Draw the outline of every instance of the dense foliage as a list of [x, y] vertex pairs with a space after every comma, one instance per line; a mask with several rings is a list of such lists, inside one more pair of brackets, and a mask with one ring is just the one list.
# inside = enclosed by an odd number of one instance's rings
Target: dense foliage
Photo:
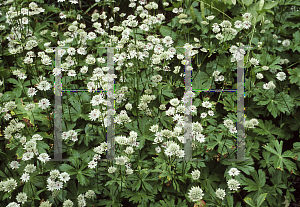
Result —
[[[165, 0], [161, 1], [131, 0], [116, 1], [106, 0], [33, 0], [8, 0], [0, 2], [0, 21], [0, 118], [1, 132], [0, 199], [1, 206], [64, 206], [147, 206], [151, 207], [168, 206], [254, 206], [288, 206], [290, 201], [295, 200], [292, 180], [299, 175], [300, 144], [299, 140], [300, 118], [299, 110], [300, 98], [300, 63], [299, 1], [295, 0]], [[238, 60], [244, 60], [245, 157], [251, 161], [229, 161], [237, 158], [237, 64]], [[53, 161], [55, 145], [54, 127], [55, 123], [55, 78], [62, 73], [62, 157], [68, 161]], [[192, 156], [195, 161], [185, 161], [186, 149], [185, 126], [187, 114], [192, 114]], [[107, 153], [113, 147], [106, 143], [107, 128], [113, 124], [115, 134], [115, 161], [104, 160]], [[114, 75], [109, 72], [107, 47], [114, 47]], [[187, 73], [192, 73], [192, 92], [185, 92], [185, 78]], [[64, 48], [57, 50], [61, 60], [61, 68], [55, 68], [55, 50], [59, 46]], [[114, 109], [106, 110], [109, 106], [108, 96], [115, 98]], [[185, 62], [188, 48], [191, 52], [192, 59], [191, 64]], [[114, 80], [114, 94], [107, 94], [111, 87]], [[191, 98], [193, 104], [189, 107], [185, 107]], [[215, 88], [224, 90], [216, 93]], [[248, 45], [248, 49], [239, 49]]]

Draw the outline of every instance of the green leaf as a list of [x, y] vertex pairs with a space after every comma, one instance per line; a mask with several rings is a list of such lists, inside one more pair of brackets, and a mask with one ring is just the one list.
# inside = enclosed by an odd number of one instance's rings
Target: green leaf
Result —
[[141, 180], [137, 180], [139, 181], [135, 181], [132, 185], [132, 190], [134, 190], [138, 191], [140, 189], [141, 185]]
[[282, 113], [289, 112], [286, 114], [290, 114], [290, 113], [292, 109], [295, 105], [294, 106], [293, 100], [289, 95], [283, 92], [279, 93], [278, 93], [275, 98], [274, 101], [279, 111], [284, 112]]
[[79, 182], [82, 186], [87, 186], [89, 183], [89, 179], [84, 176], [81, 172], [78, 172], [77, 177], [77, 178]]
[[263, 9], [265, 10], [269, 10], [274, 7], [278, 4], [278, 1], [274, 1], [276, 2], [268, 2], [264, 4]]
[[[282, 153], [283, 141], [281, 140], [279, 144], [278, 140], [270, 140], [272, 141], [265, 146], [262, 147], [264, 148], [270, 152], [274, 154], [270, 159], [274, 166], [274, 168], [279, 169], [282, 171], [284, 170], [283, 167], [285, 164], [285, 168], [289, 171], [287, 172], [294, 173], [294, 175], [297, 168], [295, 163], [288, 159], [285, 158], [290, 158], [295, 156], [289, 151], [288, 151], [283, 154]], [[275, 146], [275, 150], [274, 148]]]
[[293, 83], [291, 84], [296, 83], [299, 87], [300, 85], [300, 68], [298, 67], [294, 69], [289, 69], [288, 72], [290, 75], [289, 80], [290, 78], [290, 83]]
[[246, 6], [251, 6], [249, 5], [253, 4], [253, 0], [242, 0], [243, 2]]
[[195, 20], [196, 17], [195, 14], [194, 8], [191, 4], [190, 9], [190, 11], [192, 19]]
[[143, 187], [144, 191], [145, 189], [149, 191], [150, 192], [152, 192], [153, 188], [151, 185], [143, 180], [142, 183], [143, 181]]
[[261, 194], [258, 198], [257, 201], [257, 207], [261, 206], [265, 199], [268, 193], [263, 193], [265, 194]]
[[256, 207], [252, 199], [248, 197], [244, 199], [245, 202], [252, 207]]
[[264, 5], [264, 0], [260, 0], [259, 3], [259, 5], [258, 10], [261, 11]]
[[46, 149], [47, 150], [50, 148], [48, 144], [47, 145], [44, 141], [38, 140], [37, 139], [37, 143], [36, 147], [38, 151], [40, 154], [43, 153], [47, 153]]
[[59, 167], [60, 171], [61, 171], [69, 173], [70, 175], [75, 174], [77, 173], [76, 169], [73, 167], [67, 164], [63, 164]]
[[159, 30], [162, 36], [164, 37], [168, 36], [172, 37], [173, 41], [175, 42], [177, 40], [178, 34], [177, 36], [176, 32], [172, 31], [171, 27], [167, 26], [161, 26]]
[[265, 123], [263, 120], [259, 120], [259, 122], [258, 127], [257, 127], [252, 130], [260, 135], [267, 135], [268, 138], [277, 138], [273, 135], [278, 135], [278, 136], [283, 138], [285, 136], [286, 132], [281, 129], [273, 124], [271, 120], [265, 120]]

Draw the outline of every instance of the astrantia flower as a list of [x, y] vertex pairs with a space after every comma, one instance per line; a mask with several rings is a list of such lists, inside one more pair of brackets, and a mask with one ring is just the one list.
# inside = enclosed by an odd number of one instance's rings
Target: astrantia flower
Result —
[[259, 73], [256, 74], [257, 79], [262, 79], [264, 77], [263, 74]]
[[23, 173], [23, 174], [20, 179], [24, 182], [25, 182], [29, 181], [30, 177], [28, 173]]
[[209, 19], [207, 20], [213, 20], [215, 16], [209, 16], [205, 18]]
[[254, 118], [249, 121], [255, 126], [257, 126], [259, 123], [257, 119]]
[[246, 13], [242, 15], [243, 19], [246, 20], [250, 20], [250, 19], [252, 16], [252, 14], [250, 13]]
[[259, 62], [257, 59], [253, 58], [251, 58], [250, 61], [251, 64], [255, 66], [256, 66], [260, 63]]
[[199, 170], [195, 170], [191, 173], [193, 180], [195, 180], [199, 179], [200, 175], [200, 171]]
[[132, 174], [133, 174], [133, 170], [129, 168], [127, 168], [125, 172], [127, 173], [125, 174], [129, 174], [127, 175]]
[[69, 199], [63, 202], [63, 207], [73, 207], [74, 206], [73, 202]]
[[237, 180], [233, 179], [229, 179], [231, 180], [228, 180], [227, 185], [228, 183], [228, 188], [231, 190], [238, 190], [239, 187], [240, 189], [240, 184]]
[[66, 183], [66, 182], [70, 180], [70, 177], [68, 173], [66, 172], [64, 172], [60, 174], [59, 177], [60, 180]]
[[284, 47], [288, 47], [290, 44], [290, 40], [287, 39], [283, 41], [282, 44]]
[[283, 81], [286, 79], [286, 74], [283, 72], [278, 72], [276, 76], [278, 80]]
[[207, 115], [208, 114], [204, 112], [203, 113], [202, 112], [200, 116], [202, 117], [200, 118], [205, 118]]
[[154, 125], [152, 126], [151, 126], [149, 130], [152, 132], [157, 132], [159, 127], [159, 125]]
[[229, 119], [225, 119], [227, 120], [223, 120], [225, 121], [223, 122], [225, 126], [225, 127], [230, 128], [232, 125], [233, 127], [233, 121]]
[[24, 171], [28, 173], [32, 173], [35, 172], [36, 168], [37, 167], [33, 165], [35, 164], [27, 164], [24, 170]]
[[249, 29], [251, 26], [251, 22], [250, 21], [247, 21], [243, 22], [243, 28], [245, 29]]
[[203, 191], [199, 186], [195, 187], [193, 186], [190, 190], [188, 194], [190, 196], [188, 196], [193, 202], [200, 201], [203, 197], [204, 196]]
[[97, 162], [96, 162], [93, 160], [88, 163], [88, 167], [92, 169], [96, 167], [97, 166]]
[[10, 167], [13, 169], [18, 169], [20, 165], [17, 161], [13, 161], [10, 163]]
[[242, 21], [238, 20], [235, 22], [235, 28], [239, 28], [238, 29], [242, 27], [243, 25], [242, 26]]
[[41, 81], [37, 86], [38, 89], [41, 90], [46, 91], [50, 89], [51, 88], [51, 84], [46, 81]]
[[216, 195], [218, 198], [223, 200], [226, 195], [225, 190], [223, 189], [218, 188], [215, 193], [216, 193]]
[[228, 172], [230, 176], [236, 176], [240, 174], [240, 171], [236, 168], [231, 168]]
[[100, 114], [100, 110], [98, 109], [93, 109], [95, 110], [91, 111], [89, 116], [92, 121], [95, 121], [98, 117], [99, 119]]
[[161, 148], [159, 146], [155, 148], [155, 150], [158, 154], [159, 153], [161, 152]]
[[47, 153], [44, 153], [40, 154], [38, 158], [41, 162], [45, 163], [45, 162], [50, 160], [50, 158], [48, 154]]
[[205, 101], [202, 103], [202, 107], [209, 108], [213, 107], [212, 106], [211, 102], [210, 104], [209, 101]]
[[267, 70], [269, 70], [269, 67], [267, 66], [262, 66], [262, 69], [266, 71]]
[[209, 110], [208, 113], [209, 116], [214, 116], [214, 112], [211, 110]]
[[47, 98], [43, 98], [43, 99], [39, 101], [38, 105], [41, 109], [42, 107], [42, 110], [45, 110], [46, 109], [51, 105], [49, 100]]
[[229, 132], [233, 134], [237, 133], [236, 127], [231, 127], [230, 129], [229, 127]]
[[27, 200], [27, 196], [26, 193], [22, 192], [18, 193], [18, 195], [16, 197], [17, 202], [24, 204]]
[[112, 166], [108, 168], [108, 172], [110, 173], [114, 173], [117, 169], [118, 168]]

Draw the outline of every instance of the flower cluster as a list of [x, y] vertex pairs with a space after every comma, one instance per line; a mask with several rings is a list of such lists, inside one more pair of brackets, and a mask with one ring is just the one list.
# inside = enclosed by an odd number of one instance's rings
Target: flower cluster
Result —
[[[47, 180], [47, 189], [50, 191], [59, 190], [63, 188], [63, 183], [65, 183], [70, 180], [70, 176], [67, 172], [63, 172], [61, 173], [57, 170], [55, 169], [50, 171], [50, 176]], [[58, 179], [60, 180], [55, 180]]]
[[233, 124], [233, 121], [229, 119], [225, 119], [224, 122], [223, 121], [225, 127], [229, 129], [229, 132], [233, 134], [237, 133], [237, 129], [236, 128]]

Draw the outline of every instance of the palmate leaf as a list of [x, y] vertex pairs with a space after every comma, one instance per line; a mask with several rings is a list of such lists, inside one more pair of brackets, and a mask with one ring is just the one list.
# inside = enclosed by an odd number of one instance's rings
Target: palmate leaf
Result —
[[286, 135], [285, 131], [274, 125], [271, 120], [265, 120], [265, 123], [263, 120], [259, 120], [259, 122], [258, 127], [254, 128], [253, 127], [253, 131], [260, 135], [267, 135], [268, 138], [272, 138], [274, 139], [277, 138], [273, 135], [278, 135], [279, 138], [284, 138]]
[[290, 83], [293, 83], [291, 84], [296, 83], [299, 87], [300, 85], [300, 69], [298, 66], [297, 68], [291, 69], [288, 70], [288, 72], [290, 75], [289, 80], [290, 78]]
[[264, 148], [273, 154], [274, 154], [270, 159], [271, 163], [273, 164], [274, 168], [279, 169], [282, 171], [283, 171], [285, 164], [285, 168], [291, 173], [294, 173], [295, 175], [296, 168], [297, 170], [296, 164], [291, 161], [291, 160], [285, 158], [294, 158], [295, 156], [295, 155], [292, 151], [288, 150], [286, 151], [282, 154], [283, 141], [281, 140], [279, 144], [278, 140], [271, 140], [271, 143], [269, 143], [265, 146], [262, 147]]

